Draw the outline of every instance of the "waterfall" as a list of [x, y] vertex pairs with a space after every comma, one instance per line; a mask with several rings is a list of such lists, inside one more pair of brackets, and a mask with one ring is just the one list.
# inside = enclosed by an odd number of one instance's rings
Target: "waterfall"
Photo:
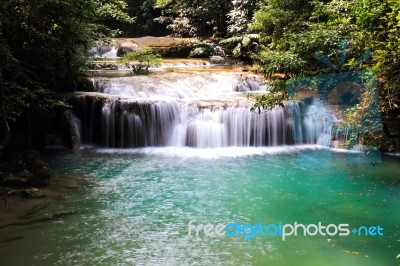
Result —
[[237, 82], [234, 86], [234, 91], [238, 92], [255, 91], [264, 91], [266, 90], [266, 86], [262, 84], [262, 80], [261, 82], [256, 76], [247, 77], [249, 76], [243, 77], [240, 74]]
[[[91, 143], [114, 148], [161, 147], [165, 146], [205, 148], [217, 148], [234, 146], [245, 147], [276, 146], [294, 144], [319, 144], [329, 147], [334, 123], [334, 118], [323, 104], [318, 101], [308, 106], [302, 102], [286, 104], [285, 108], [276, 107], [269, 111], [258, 113], [251, 112], [248, 107], [228, 107], [208, 108], [171, 101], [157, 102], [135, 102], [114, 100], [104, 102], [100, 110], [94, 108], [92, 103], [90, 107], [82, 108], [88, 118], [84, 120], [87, 125], [83, 126], [86, 130], [85, 134], [87, 142], [95, 141], [96, 135], [101, 134], [101, 140]], [[100, 126], [96, 126], [96, 121], [90, 120], [100, 116], [91, 112], [101, 112]]]
[[[147, 147], [166, 146], [173, 130], [175, 122], [178, 117], [178, 108], [176, 103], [137, 103], [113, 101], [105, 103], [101, 111], [101, 116], [102, 144], [108, 147]], [[95, 132], [97, 135], [99, 132]]]
[[116, 47], [100, 46], [101, 47], [93, 48], [92, 51], [94, 53], [94, 57], [99, 58], [109, 58], [113, 59], [118, 58], [117, 53], [118, 49]]
[[318, 99], [314, 99], [313, 104], [308, 107], [306, 111], [304, 119], [305, 131], [305, 137], [304, 141], [307, 143], [316, 143], [323, 146], [330, 146], [332, 138], [333, 128], [334, 123], [333, 123], [336, 119], [329, 111], [325, 105]]
[[248, 91], [261, 88], [260, 81], [253, 76], [247, 77], [240, 75], [233, 76], [207, 73], [194, 76], [188, 74], [180, 75], [178, 80], [174, 73], [166, 76], [159, 75], [151, 77], [145, 76], [130, 78], [106, 79], [96, 81], [98, 93], [80, 93], [81, 97], [85, 97], [79, 108], [75, 108], [82, 123], [83, 142], [113, 148], [164, 147], [168, 146], [173, 147], [211, 148], [232, 147], [254, 147], [302, 144], [317, 144], [330, 147], [333, 134], [337, 134], [335, 127], [337, 120], [326, 105], [319, 99], [287, 103], [284, 107], [276, 107], [271, 110], [259, 113], [250, 112], [250, 103], [243, 93], [238, 93], [236, 84], [241, 84], [241, 90]]
[[68, 127], [69, 135], [70, 137], [68, 141], [69, 146], [74, 149], [79, 149], [81, 144], [81, 130], [82, 132], [81, 124], [81, 120], [76, 117], [71, 111], [66, 111], [64, 114], [64, 120], [65, 120]]
[[287, 107], [289, 111], [289, 115], [287, 121], [290, 126], [294, 143], [299, 144], [303, 143], [303, 135], [304, 127], [302, 122], [303, 120], [302, 115], [304, 112], [304, 105], [301, 101], [300, 103], [288, 103]]

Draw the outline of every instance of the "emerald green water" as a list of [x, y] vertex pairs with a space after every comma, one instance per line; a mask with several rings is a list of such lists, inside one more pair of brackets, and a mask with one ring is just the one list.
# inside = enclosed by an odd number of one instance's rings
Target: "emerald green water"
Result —
[[[197, 151], [193, 149], [102, 150], [86, 149], [76, 152], [50, 151], [48, 155], [51, 164], [59, 179], [74, 179], [82, 188], [72, 191], [58, 209], [77, 211], [74, 215], [39, 225], [13, 229], [25, 238], [0, 246], [1, 265], [399, 265], [396, 255], [400, 253], [399, 223], [400, 219], [400, 163], [394, 158], [384, 158], [382, 163], [374, 167], [370, 164], [357, 164], [352, 161], [358, 155], [308, 147], [304, 148], [284, 148], [277, 149], [239, 148]], [[212, 237], [188, 235], [188, 222], [194, 219], [197, 223], [227, 224], [237, 221], [241, 223], [298, 223], [350, 224], [350, 229], [361, 226], [380, 226], [384, 228], [384, 236], [292, 236], [283, 241], [280, 237], [258, 236], [249, 242], [242, 237]]]

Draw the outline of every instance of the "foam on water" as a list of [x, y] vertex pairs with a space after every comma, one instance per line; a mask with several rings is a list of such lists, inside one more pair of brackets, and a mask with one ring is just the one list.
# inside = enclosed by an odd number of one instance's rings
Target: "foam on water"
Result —
[[96, 148], [94, 152], [105, 154], [126, 154], [168, 156], [187, 158], [215, 159], [217, 158], [232, 158], [265, 155], [271, 155], [292, 154], [304, 151], [316, 151], [321, 150], [330, 151], [338, 153], [346, 153], [350, 151], [342, 149], [332, 149], [319, 145], [297, 145], [295, 146], [287, 146], [265, 147], [233, 147], [235, 146], [219, 148], [201, 148], [179, 147], [164, 147], [158, 148], [152, 147], [132, 149], [116, 149]]

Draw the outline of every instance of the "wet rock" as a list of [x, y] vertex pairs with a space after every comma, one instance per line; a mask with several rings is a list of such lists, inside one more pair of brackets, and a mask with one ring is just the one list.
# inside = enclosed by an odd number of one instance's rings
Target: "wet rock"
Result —
[[24, 152], [23, 159], [25, 163], [27, 170], [31, 171], [32, 172], [37, 172], [35, 171], [44, 167], [48, 167], [49, 166], [43, 159], [40, 154], [36, 151], [30, 150], [32, 151], [28, 151]]
[[21, 195], [22, 191], [23, 190], [17, 189], [10, 189], [9, 191], [8, 189], [7, 196], [12, 196]]
[[37, 188], [31, 188], [29, 189], [24, 190], [21, 192], [21, 196], [28, 199], [34, 199], [43, 198], [47, 196], [39, 189]]
[[39, 169], [34, 173], [34, 174], [31, 179], [28, 180], [29, 184], [32, 185], [40, 187], [44, 187], [50, 184], [52, 174], [50, 169], [48, 167], [44, 167]]
[[139, 48], [138, 44], [133, 40], [131, 39], [118, 39], [116, 42], [117, 52], [117, 56], [119, 57], [123, 57], [126, 53], [131, 52], [137, 51]]
[[225, 62], [225, 58], [221, 56], [211, 56], [210, 59], [210, 63], [215, 64], [224, 64]]
[[117, 50], [117, 56], [119, 57], [123, 57], [126, 53], [133, 52], [137, 50], [138, 50], [138, 46], [137, 45], [133, 45], [127, 46], [126, 45], [119, 47]]

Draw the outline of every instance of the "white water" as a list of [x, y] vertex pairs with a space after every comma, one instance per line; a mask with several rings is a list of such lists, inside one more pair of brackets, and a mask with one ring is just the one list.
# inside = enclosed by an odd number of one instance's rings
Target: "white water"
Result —
[[76, 117], [74, 113], [68, 110], [64, 114], [64, 119], [67, 124], [68, 124], [69, 133], [74, 140], [72, 144], [73, 147], [74, 145], [74, 148], [78, 148], [80, 145], [81, 140], [82, 138], [81, 134], [82, 134], [82, 124], [80, 119]]
[[[342, 152], [351, 152], [346, 150], [337, 150], [318, 145], [301, 145], [291, 146], [283, 145], [285, 146], [269, 147], [234, 147], [212, 148], [206, 148], [202, 149], [198, 148], [182, 147], [168, 147], [156, 148], [152, 147], [129, 149], [111, 149], [103, 148], [95, 149], [96, 152], [106, 154], [139, 154], [163, 156], [170, 156], [184, 158], [191, 158], [212, 159], [224, 157], [227, 158], [232, 158], [252, 156], [265, 155], [290, 154], [299, 153], [304, 151], [323, 150], [330, 150], [337, 153]], [[89, 149], [94, 149], [90, 145]]]
[[[94, 98], [101, 96], [110, 99], [102, 102], [100, 127], [102, 143], [96, 143], [111, 148], [168, 147], [191, 147], [199, 149], [233, 147], [253, 147], [278, 146], [296, 144], [315, 144], [325, 146], [330, 146], [334, 125], [337, 120], [320, 100], [315, 99], [311, 105], [307, 105], [302, 102], [287, 104], [285, 108], [276, 107], [267, 112], [255, 113], [250, 112], [249, 108], [252, 104], [242, 91], [266, 90], [257, 76], [229, 72], [211, 73], [172, 73], [156, 75], [119, 78], [101, 78], [96, 82], [98, 92]], [[91, 112], [89, 121], [85, 121], [86, 137], [86, 142], [93, 142], [94, 134], [99, 134], [98, 130], [92, 129], [96, 123], [93, 118], [97, 116], [95, 108], [84, 107], [85, 112]]]
[[231, 72], [215, 73], [170, 73], [145, 76], [140, 76], [117, 78], [112, 79], [108, 78], [100, 78], [95, 82], [97, 92], [112, 96], [118, 96], [132, 100], [133, 99], [166, 100], [182, 100], [187, 102], [205, 100], [215, 100], [222, 101], [233, 98], [244, 97], [242, 92], [255, 91], [266, 91], [267, 87], [263, 85], [260, 79], [254, 75], [246, 75]]
[[317, 99], [314, 99], [313, 104], [307, 108], [304, 119], [304, 124], [306, 128], [307, 136], [307, 141], [310, 143], [314, 143], [325, 146], [330, 146], [332, 138], [333, 128], [334, 122], [337, 122], [337, 120], [329, 111], [329, 110], [323, 102]]
[[95, 58], [113, 59], [120, 58], [117, 56], [117, 52], [118, 50], [115, 46], [111, 47], [105, 46], [100, 46], [98, 47], [94, 47], [91, 49], [91, 53], [92, 51], [94, 59]]

